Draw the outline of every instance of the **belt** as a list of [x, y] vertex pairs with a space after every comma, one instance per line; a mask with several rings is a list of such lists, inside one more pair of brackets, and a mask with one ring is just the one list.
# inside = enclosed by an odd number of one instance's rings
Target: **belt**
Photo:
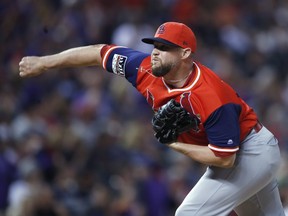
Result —
[[257, 134], [262, 128], [263, 126], [258, 120], [256, 124], [252, 129], [254, 129]]

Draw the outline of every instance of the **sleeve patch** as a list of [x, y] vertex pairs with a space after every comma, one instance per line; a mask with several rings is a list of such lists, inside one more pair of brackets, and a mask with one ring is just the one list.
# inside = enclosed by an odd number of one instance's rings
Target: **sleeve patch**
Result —
[[149, 56], [149, 54], [143, 53], [129, 48], [118, 46], [113, 46], [108, 49], [102, 51], [104, 55], [102, 63], [103, 67], [106, 71], [107, 71], [125, 78], [135, 87], [137, 86], [137, 78], [139, 66], [142, 62], [143, 60]]
[[127, 59], [128, 57], [123, 55], [115, 54], [113, 55], [112, 64], [112, 69], [113, 73], [121, 76], [125, 76], [125, 69], [127, 61]]

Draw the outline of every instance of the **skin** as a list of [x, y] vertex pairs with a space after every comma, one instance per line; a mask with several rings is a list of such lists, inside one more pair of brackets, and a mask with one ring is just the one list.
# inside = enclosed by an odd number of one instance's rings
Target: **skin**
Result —
[[179, 65], [179, 61], [180, 60], [176, 59], [177, 55], [180, 51], [181, 48], [175, 47], [171, 47], [164, 45], [160, 43], [155, 43], [154, 48], [151, 54], [151, 60], [152, 72], [154, 76], [161, 77], [167, 75], [171, 70], [175, 71], [178, 69]]
[[74, 67], [91, 66], [97, 66], [101, 65], [101, 61], [102, 59], [100, 53], [101, 50], [104, 45], [99, 43], [99, 45], [95, 45], [73, 48], [67, 50], [57, 54], [44, 56], [40, 57], [34, 56], [23, 57], [19, 64], [19, 75], [24, 78], [25, 77], [30, 77], [39, 75], [51, 69], [56, 68]]
[[[166, 83], [176, 88], [181, 88], [184, 84], [190, 73], [192, 71], [193, 65], [192, 56], [191, 58], [192, 53], [190, 48], [173, 47], [162, 44], [158, 42], [154, 42], [154, 48], [151, 54], [151, 59], [152, 71], [154, 75], [159, 77], [163, 77]], [[179, 82], [175, 82], [175, 80], [179, 80]]]
[[[100, 66], [102, 59], [100, 54], [103, 44], [95, 45], [73, 48], [56, 54], [39, 57], [35, 56], [23, 57], [19, 64], [19, 74], [22, 78], [40, 75], [49, 70], [55, 68], [73, 67], [94, 66]], [[161, 43], [155, 42], [153, 50], [151, 54], [151, 63], [153, 74], [158, 77], [163, 77], [166, 83], [175, 88], [181, 88], [185, 83], [185, 82], [193, 68], [193, 62], [191, 48], [172, 47], [168, 47]], [[226, 157], [218, 157], [206, 146], [202, 146], [194, 144], [190, 144], [179, 142], [175, 142], [168, 145], [167, 146], [176, 151], [189, 157], [194, 160], [204, 164], [225, 168], [229, 168], [234, 165], [236, 154]]]

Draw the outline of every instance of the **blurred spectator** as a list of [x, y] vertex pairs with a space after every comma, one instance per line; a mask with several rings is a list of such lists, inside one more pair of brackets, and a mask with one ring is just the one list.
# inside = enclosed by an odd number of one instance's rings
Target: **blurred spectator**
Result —
[[5, 215], [5, 211], [8, 206], [10, 205], [8, 197], [9, 189], [11, 185], [16, 178], [16, 166], [14, 159], [13, 152], [10, 152], [7, 148], [8, 143], [4, 142], [2, 137], [0, 135], [0, 216]]

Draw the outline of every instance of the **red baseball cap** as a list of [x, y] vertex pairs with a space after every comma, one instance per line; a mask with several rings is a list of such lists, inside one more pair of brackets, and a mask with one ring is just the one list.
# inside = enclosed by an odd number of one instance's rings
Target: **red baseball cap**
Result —
[[154, 42], [159, 42], [168, 45], [172, 46], [176, 46], [184, 48], [191, 48], [192, 52], [195, 52], [197, 47], [197, 43], [196, 38], [192, 30], [186, 25], [182, 23], [174, 22], [167, 22], [159, 26], [153, 38], [144, 38], [141, 40], [145, 43], [150, 44], [154, 44]]

